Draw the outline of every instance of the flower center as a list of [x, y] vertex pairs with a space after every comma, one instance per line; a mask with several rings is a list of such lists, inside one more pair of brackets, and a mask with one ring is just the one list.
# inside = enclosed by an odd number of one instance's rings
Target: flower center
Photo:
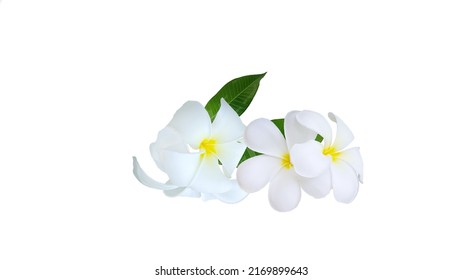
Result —
[[337, 151], [334, 146], [330, 146], [323, 149], [323, 154], [327, 156], [328, 155], [330, 155], [332, 159], [332, 161], [336, 161], [339, 156], [340, 156], [341, 152]]
[[216, 148], [216, 140], [212, 138], [208, 139], [206, 138], [201, 141], [199, 148], [202, 152], [201, 157], [208, 156], [212, 155], [217, 153]]
[[282, 156], [281, 164], [284, 168], [289, 169], [294, 165], [290, 162], [290, 155], [287, 153]]

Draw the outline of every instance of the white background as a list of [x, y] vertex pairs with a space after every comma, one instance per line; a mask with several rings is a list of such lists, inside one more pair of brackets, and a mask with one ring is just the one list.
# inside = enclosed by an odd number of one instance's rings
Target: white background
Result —
[[[154, 270], [160, 266], [246, 268], [250, 266], [309, 266], [310, 277], [273, 277], [282, 279], [461, 279], [461, 169], [460, 96], [462, 89], [462, 7], [459, 1], [178, 1], [107, 0], [53, 1], [2, 0], [0, 7], [0, 279], [155, 279]], [[245, 124], [258, 117], [278, 118], [295, 109], [312, 109], [322, 113], [335, 112], [350, 126], [361, 149], [365, 164], [365, 180], [355, 201], [347, 205], [337, 203], [332, 196], [319, 200], [304, 195], [298, 208], [288, 213], [278, 213], [269, 207], [266, 188], [235, 205], [184, 198], [169, 199], [160, 192], [143, 186], [132, 176], [132, 156], [137, 156], [142, 166], [154, 177], [165, 180], [149, 156], [149, 145], [185, 100], [197, 100], [204, 103], [230, 79], [267, 71], [256, 98], [242, 118]], [[241, 274], [241, 279], [259, 279]]]

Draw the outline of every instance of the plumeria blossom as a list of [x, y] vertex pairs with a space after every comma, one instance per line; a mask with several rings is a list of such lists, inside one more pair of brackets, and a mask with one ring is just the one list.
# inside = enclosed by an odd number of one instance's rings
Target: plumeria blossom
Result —
[[296, 173], [296, 169], [292, 160], [293, 154], [291, 151], [292, 146], [297, 143], [306, 142], [316, 138], [317, 134], [303, 127], [297, 122], [296, 117], [298, 111], [293, 111], [288, 114], [284, 120], [285, 138], [273, 122], [267, 119], [258, 119], [250, 123], [245, 130], [244, 138], [245, 142], [249, 148], [262, 154], [244, 161], [237, 169], [237, 179], [242, 189], [250, 193], [255, 192], [260, 190], [269, 183], [269, 188], [268, 192], [270, 205], [276, 210], [283, 212], [291, 210], [298, 206], [301, 196], [301, 188], [309, 193], [317, 193], [316, 189], [312, 189], [311, 181], [307, 178], [303, 177]]
[[241, 141], [244, 133], [245, 127], [236, 112], [227, 104], [225, 100], [221, 99], [221, 106], [212, 124], [206, 109], [199, 102], [191, 101], [186, 102], [175, 114], [173, 118], [167, 126], [159, 132], [157, 140], [149, 146], [151, 155], [159, 169], [166, 173], [170, 179], [165, 183], [158, 182], [147, 175], [134, 157], [134, 176], [143, 184], [149, 187], [162, 190], [169, 196], [182, 196], [201, 197], [206, 200], [216, 198], [229, 203], [235, 203], [246, 197], [247, 193], [240, 189], [236, 181], [230, 178], [240, 159], [246, 147]]
[[332, 142], [332, 131], [327, 120], [318, 113], [311, 111], [303, 111], [296, 114], [296, 119], [299, 125], [305, 128], [307, 132], [311, 134], [314, 132], [320, 134], [323, 138], [323, 143], [313, 140], [311, 140], [294, 145], [291, 150], [291, 159], [294, 165], [295, 171], [300, 175], [306, 177], [312, 177], [305, 180], [308, 193], [313, 190], [316, 192], [311, 194], [316, 197], [322, 197], [328, 194], [332, 188], [336, 201], [347, 203], [353, 201], [357, 194], [359, 187], [359, 182], [363, 183], [363, 164], [361, 155], [358, 147], [346, 149], [347, 146], [353, 141], [354, 137], [351, 131], [341, 119], [332, 113], [328, 114], [329, 118], [338, 125], [335, 138]]

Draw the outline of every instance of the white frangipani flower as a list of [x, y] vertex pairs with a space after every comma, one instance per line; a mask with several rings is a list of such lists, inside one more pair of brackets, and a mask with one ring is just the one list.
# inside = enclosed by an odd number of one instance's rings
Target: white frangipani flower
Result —
[[353, 201], [357, 194], [359, 188], [359, 184], [363, 179], [363, 163], [358, 147], [345, 149], [354, 139], [352, 132], [340, 118], [332, 113], [328, 114], [329, 118], [338, 125], [335, 139], [332, 143], [332, 132], [329, 124], [325, 118], [318, 113], [311, 111], [301, 111], [296, 116], [296, 120], [302, 127], [306, 128], [306, 132], [311, 134], [314, 132], [320, 134], [323, 138], [323, 143], [311, 140], [294, 145], [291, 150], [291, 159], [298, 174], [305, 177], [312, 177], [305, 180], [306, 186], [310, 186], [306, 190], [307, 192], [316, 191], [310, 194], [316, 197], [322, 197], [328, 194], [332, 188], [337, 201], [347, 203]]
[[[276, 210], [283, 212], [291, 210], [298, 206], [301, 196], [301, 187], [306, 191], [311, 187], [307, 183], [308, 178], [304, 178], [295, 172], [290, 149], [296, 142], [305, 142], [316, 137], [316, 133], [301, 133], [307, 131], [297, 123], [295, 117], [298, 112], [294, 111], [288, 114], [284, 120], [285, 138], [273, 122], [267, 119], [258, 119], [250, 123], [245, 130], [244, 139], [248, 147], [253, 150], [263, 154], [249, 159], [240, 164], [237, 170], [237, 179], [242, 189], [249, 193], [259, 191], [269, 183], [269, 201], [271, 206]], [[312, 193], [316, 191], [308, 190]]]
[[206, 109], [200, 103], [193, 101], [186, 102], [175, 114], [173, 118], [167, 126], [159, 132], [156, 142], [152, 143], [150, 147], [151, 154], [158, 167], [169, 176], [168, 182], [164, 184], [150, 178], [141, 168], [134, 157], [134, 174], [138, 180], [146, 186], [162, 190], [169, 196], [176, 196], [181, 195], [185, 196], [202, 197], [206, 199], [217, 198], [225, 202], [232, 203], [242, 200], [247, 194], [240, 189], [236, 181], [230, 178], [240, 159], [246, 147], [241, 141], [245, 127], [236, 112], [227, 104], [225, 100], [221, 98], [221, 106], [212, 124]]

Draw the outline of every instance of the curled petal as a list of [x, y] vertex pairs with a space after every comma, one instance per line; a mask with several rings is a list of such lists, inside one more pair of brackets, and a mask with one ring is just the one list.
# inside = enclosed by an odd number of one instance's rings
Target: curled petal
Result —
[[304, 110], [297, 114], [296, 117], [297, 121], [304, 127], [313, 131], [322, 136], [327, 146], [331, 146], [332, 136], [332, 131], [329, 124], [325, 118], [320, 114], [314, 111]]
[[231, 183], [232, 181], [233, 186], [230, 191], [223, 193], [218, 193], [214, 196], [223, 202], [228, 203], [236, 203], [244, 199], [248, 194], [248, 193], [242, 190], [239, 186], [236, 180], [232, 180]]
[[188, 187], [182, 187], [180, 188], [179, 188], [171, 190], [164, 190], [164, 194], [167, 196], [172, 197], [180, 196], [191, 197], [197, 197], [195, 198], [201, 197], [201, 193], [195, 191]]
[[176, 130], [171, 127], [166, 127], [159, 132], [158, 136], [156, 141], [150, 145], [150, 149], [151, 155], [154, 160], [159, 168], [160, 169], [165, 172], [164, 164], [163, 151], [166, 149], [179, 152], [188, 153], [188, 147], [183, 141], [180, 135]]
[[244, 136], [245, 142], [249, 148], [255, 151], [272, 156], [281, 157], [288, 152], [287, 146], [284, 138], [282, 134], [276, 126], [276, 125], [267, 119], [261, 118], [251, 122], [246, 128]]
[[317, 135], [317, 133], [303, 126], [297, 121], [296, 117], [301, 111], [292, 111], [287, 114], [284, 120], [284, 128], [287, 145], [290, 150], [295, 144], [307, 142], [308, 140], [315, 139]]
[[134, 175], [138, 180], [138, 181], [146, 186], [157, 189], [162, 190], [172, 190], [177, 188], [179, 187], [171, 184], [164, 184], [157, 181], [148, 176], [145, 172], [140, 166], [136, 158], [137, 157], [133, 157], [133, 171]]
[[332, 184], [335, 199], [340, 202], [349, 203], [353, 201], [356, 196], [358, 192], [359, 186], [358, 177], [356, 173], [353, 168], [342, 160], [339, 160], [331, 164]]
[[330, 168], [328, 168], [323, 172], [319, 176], [312, 178], [299, 177], [298, 179], [301, 186], [304, 191], [315, 198], [322, 198], [326, 196], [330, 191], [332, 189], [331, 176]]
[[245, 127], [241, 120], [237, 114], [223, 98], [221, 100], [221, 106], [212, 124], [212, 137], [216, 139], [217, 143], [224, 143], [238, 140], [243, 138]]
[[199, 102], [193, 101], [188, 101], [177, 111], [172, 119], [168, 125], [176, 130], [181, 136], [185, 143], [189, 144], [193, 149], [198, 149], [201, 142], [204, 138], [210, 137], [211, 127], [211, 123], [210, 118], [207, 112], [203, 106]]
[[225, 176], [219, 166], [217, 158], [212, 156], [205, 156], [201, 161], [199, 169], [198, 169], [195, 177], [189, 186], [194, 190], [204, 193], [210, 193], [214, 194], [228, 192], [233, 186], [231, 180]]
[[301, 197], [301, 193], [300, 186], [296, 178], [296, 175], [293, 170], [284, 168], [279, 171], [279, 173], [271, 180], [269, 188], [269, 201], [272, 207], [276, 210], [281, 212], [285, 212], [290, 211], [297, 207], [299, 203]]
[[246, 192], [250, 193], [258, 191], [268, 184], [268, 183], [278, 171], [278, 170], [282, 168], [281, 163], [281, 159], [265, 155], [260, 155], [249, 159], [240, 164], [237, 170], [237, 180], [241, 188]]
[[331, 120], [337, 123], [337, 128], [336, 137], [334, 142], [333, 145], [337, 150], [341, 150], [348, 146], [352, 141], [353, 141], [354, 137], [351, 131], [341, 119], [337, 116], [332, 113], [327, 114]]
[[245, 144], [237, 141], [230, 142], [223, 144], [217, 144], [216, 147], [217, 156], [222, 164], [224, 173], [230, 178], [239, 162], [246, 148]]
[[163, 159], [163, 164], [165, 171], [169, 177], [170, 182], [175, 185], [182, 187], [185, 187], [189, 185], [193, 179], [199, 167], [200, 163], [200, 153], [182, 153], [173, 151], [165, 150], [162, 155]]
[[290, 152], [290, 158], [293, 165], [296, 173], [301, 176], [311, 178], [317, 176], [327, 169], [330, 161], [331, 161], [329, 157], [323, 154], [323, 148], [322, 144], [314, 140], [311, 140], [307, 142], [302, 144], [297, 144], [293, 146]]
[[339, 159], [344, 161], [347, 163], [354, 169], [358, 176], [360, 182], [363, 183], [363, 162], [359, 149], [359, 147], [354, 147], [356, 148], [352, 148], [342, 151], [338, 157]]

